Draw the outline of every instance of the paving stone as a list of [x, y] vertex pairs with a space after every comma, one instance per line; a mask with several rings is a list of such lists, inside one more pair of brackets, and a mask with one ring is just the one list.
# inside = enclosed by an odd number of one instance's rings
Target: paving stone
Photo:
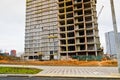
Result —
[[58, 66], [60, 67], [56, 66], [57, 67], [53, 66], [50, 66], [52, 67], [47, 68], [49, 67], [44, 67], [44, 70], [40, 73], [38, 74], [50, 74], [55, 75], [53, 74], [58, 75], [56, 74], [61, 75], [59, 74], [63, 75], [61, 74], [66, 75], [71, 75], [69, 74], [74, 75], [107, 75], [118, 74], [117, 67], [64, 67]]

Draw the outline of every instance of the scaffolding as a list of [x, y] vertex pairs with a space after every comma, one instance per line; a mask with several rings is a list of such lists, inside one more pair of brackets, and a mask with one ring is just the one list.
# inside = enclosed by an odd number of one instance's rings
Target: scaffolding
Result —
[[42, 54], [44, 59], [45, 59], [45, 58], [49, 60], [50, 59], [50, 55], [54, 55], [52, 54], [57, 53], [58, 49], [58, 40], [57, 35], [58, 37], [57, 30], [57, 15], [58, 11], [57, 8], [57, 4], [56, 0], [47, 0], [49, 1], [43, 0], [26, 0], [26, 21], [25, 42], [25, 54], [29, 57], [28, 55], [32, 55], [33, 57], [31, 59], [35, 58], [34, 57], [34, 55], [41, 53]]

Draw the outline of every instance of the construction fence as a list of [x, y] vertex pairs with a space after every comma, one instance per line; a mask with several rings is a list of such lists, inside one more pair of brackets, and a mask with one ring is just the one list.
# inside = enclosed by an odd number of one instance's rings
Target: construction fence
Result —
[[101, 61], [102, 60], [102, 56], [89, 55], [88, 56], [84, 55], [79, 55], [81, 56], [72, 56], [73, 59], [76, 59], [80, 61], [82, 60], [83, 61], [87, 60], [88, 61], [92, 61], [96, 60], [97, 61]]

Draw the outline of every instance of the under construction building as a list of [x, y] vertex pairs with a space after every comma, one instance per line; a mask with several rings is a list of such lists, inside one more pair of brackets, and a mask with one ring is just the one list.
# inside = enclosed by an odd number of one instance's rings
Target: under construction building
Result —
[[59, 52], [61, 57], [64, 58], [69, 58], [71, 56], [78, 55], [84, 55], [88, 56], [89, 55], [93, 55], [98, 56], [100, 51], [100, 43], [98, 33], [97, 15], [96, 8], [96, 0], [58, 0], [58, 11], [59, 9], [58, 18], [58, 26], [59, 32], [58, 30], [60, 44], [59, 45]]
[[99, 55], [100, 49], [100, 45], [98, 33], [97, 15], [96, 8], [96, 0], [27, 0], [26, 3], [26, 19], [25, 38], [25, 51], [24, 58], [27, 59], [38, 59], [42, 57], [42, 59], [50, 59], [54, 57], [55, 58], [56, 56], [56, 59], [67, 59], [72, 56], [77, 56], [84, 55], [88, 56], [89, 55], [95, 55], [95, 56]]

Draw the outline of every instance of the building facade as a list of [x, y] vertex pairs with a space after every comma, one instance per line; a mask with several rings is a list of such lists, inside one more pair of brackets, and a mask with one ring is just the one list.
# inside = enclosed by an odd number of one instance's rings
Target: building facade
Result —
[[43, 56], [40, 58], [49, 59], [50, 59], [50, 54], [52, 59], [54, 57], [51, 55], [55, 55], [54, 54], [59, 52], [57, 52], [58, 48], [58, 40], [57, 35], [58, 37], [57, 30], [57, 4], [56, 0], [46, 0], [48, 1], [44, 0], [26, 0], [26, 19], [25, 36], [25, 51], [24, 58], [27, 59], [39, 59], [37, 58], [41, 55]]
[[72, 56], [75, 55], [87, 55], [85, 56], [92, 55], [96, 56], [100, 55], [100, 43], [98, 33], [97, 15], [96, 8], [96, 0], [46, 0], [27, 0], [26, 3], [26, 18], [25, 37], [25, 51], [24, 58], [27, 59], [39, 59], [37, 58], [46, 59], [67, 59]]
[[[117, 56], [115, 55], [117, 55], [116, 50], [115, 40], [114, 31], [110, 31], [110, 32], [105, 33], [106, 47], [106, 51], [107, 49], [106, 53], [109, 54]], [[120, 33], [118, 33], [118, 38], [120, 43]]]

